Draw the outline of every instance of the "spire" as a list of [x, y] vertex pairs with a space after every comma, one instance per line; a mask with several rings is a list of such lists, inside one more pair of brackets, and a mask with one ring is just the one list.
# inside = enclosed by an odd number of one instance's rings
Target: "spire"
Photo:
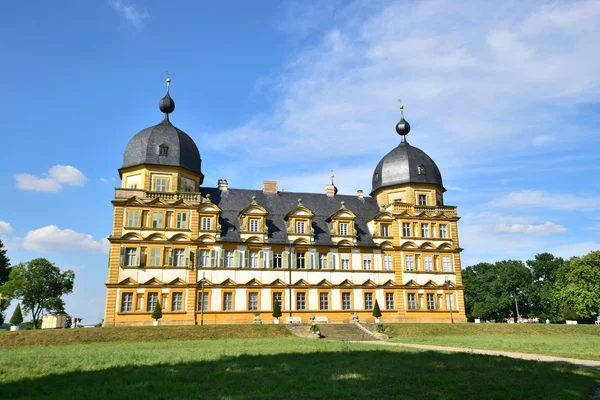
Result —
[[395, 128], [397, 133], [402, 136], [401, 144], [402, 143], [406, 143], [406, 136], [410, 131], [410, 125], [404, 118], [404, 107], [400, 98], [398, 101], [400, 103], [399, 107], [401, 112], [401, 120], [397, 123]]
[[159, 101], [159, 108], [164, 114], [164, 121], [169, 122], [169, 114], [173, 112], [175, 108], [175, 104], [174, 100], [170, 96], [169, 92], [171, 80], [169, 76], [169, 72], [167, 72], [167, 77], [166, 81], [167, 85], [166, 95]]
[[334, 183], [334, 172], [335, 171], [331, 170], [331, 185], [333, 188], [333, 194], [337, 196], [338, 190]]

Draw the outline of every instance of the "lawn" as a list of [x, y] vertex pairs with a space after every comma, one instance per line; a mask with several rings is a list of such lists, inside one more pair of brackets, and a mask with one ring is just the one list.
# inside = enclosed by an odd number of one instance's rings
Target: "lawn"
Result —
[[557, 325], [533, 324], [387, 324], [386, 333], [391, 337], [391, 341], [409, 343], [459, 347], [478, 349], [491, 349], [583, 359], [600, 360], [600, 327], [593, 325]]
[[[506, 399], [510, 398], [553, 399], [580, 399], [589, 396], [600, 384], [600, 371], [570, 366], [476, 355], [417, 351], [399, 348], [375, 348], [371, 345], [280, 336], [275, 338], [245, 339], [146, 341], [131, 341], [43, 346], [6, 346], [0, 350], [0, 398], [5, 399], [198, 399], [205, 398], [228, 399], [268, 398], [287, 399], [351, 399], [395, 398], [418, 399]], [[157, 334], [164, 332], [173, 336], [173, 328], [153, 330]], [[200, 333], [206, 328], [194, 327]], [[126, 328], [134, 332], [138, 328]]]

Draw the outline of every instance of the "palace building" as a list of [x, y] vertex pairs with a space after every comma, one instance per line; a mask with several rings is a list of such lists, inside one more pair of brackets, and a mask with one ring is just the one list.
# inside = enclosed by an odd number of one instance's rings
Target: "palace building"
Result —
[[261, 190], [232, 188], [226, 179], [219, 179], [216, 187], [205, 186], [200, 153], [192, 138], [169, 121], [176, 106], [168, 91], [171, 79], [167, 79], [167, 93], [158, 104], [165, 118], [158, 124], [140, 131], [128, 142], [119, 173], [123, 184], [115, 190], [113, 226], [111, 236], [104, 326], [151, 325], [154, 306], [158, 300], [162, 308], [161, 324], [191, 324], [274, 323], [272, 313], [275, 302], [280, 302], [284, 318], [292, 315], [307, 323], [312, 316], [327, 317], [330, 322], [373, 321], [372, 310], [377, 300], [385, 322], [466, 321], [464, 306], [456, 207], [445, 205], [442, 176], [435, 162], [424, 152], [405, 141], [411, 127], [403, 115], [394, 130], [401, 136], [400, 144], [383, 157], [374, 169], [370, 197], [359, 190], [353, 195], [340, 195], [333, 182], [325, 186], [323, 193], [299, 193], [279, 191], [277, 182], [265, 180]]

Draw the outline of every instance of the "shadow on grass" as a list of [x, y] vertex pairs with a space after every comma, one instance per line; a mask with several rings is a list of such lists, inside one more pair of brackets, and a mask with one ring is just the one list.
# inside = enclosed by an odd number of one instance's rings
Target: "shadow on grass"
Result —
[[402, 352], [382, 350], [340, 351], [320, 351], [309, 353], [285, 353], [270, 355], [243, 355], [207, 361], [137, 366], [133, 365], [93, 371], [75, 371], [0, 385], [0, 398], [5, 399], [192, 399], [216, 398], [221, 399], [272, 398], [289, 399], [359, 399], [363, 398], [450, 399], [505, 399], [509, 398], [546, 399], [578, 399], [588, 396], [600, 383], [600, 372], [565, 366], [496, 357], [430, 352]]

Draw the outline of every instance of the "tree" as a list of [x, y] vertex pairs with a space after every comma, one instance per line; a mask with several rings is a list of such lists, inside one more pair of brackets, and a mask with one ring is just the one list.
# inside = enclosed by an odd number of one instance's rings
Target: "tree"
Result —
[[383, 315], [382, 314], [380, 310], [380, 307], [379, 307], [377, 299], [376, 299], [372, 314], [375, 318], [379, 318]]
[[566, 306], [572, 308], [577, 315], [582, 318], [588, 318], [600, 313], [600, 251], [593, 251], [582, 257], [573, 257], [563, 266], [557, 272], [557, 277], [556, 286], [554, 292], [554, 301], [564, 309]]
[[499, 302], [500, 300], [499, 308], [506, 312], [511, 311], [515, 322], [520, 315], [528, 313], [530, 309], [529, 295], [532, 277], [531, 272], [522, 261], [514, 260], [500, 261], [495, 264], [498, 276], [497, 284], [500, 295]]
[[14, 325], [18, 325], [22, 323], [23, 321], [23, 317], [21, 309], [20, 304], [17, 304], [17, 305], [9, 322]]
[[[7, 250], [5, 249], [2, 241], [0, 239], [0, 288], [8, 279], [10, 268], [10, 261], [6, 254]], [[10, 300], [7, 296], [2, 297], [1, 290], [0, 291], [0, 326], [4, 323], [5, 318], [4, 313], [10, 304]]]
[[155, 304], [154, 309], [151, 317], [157, 321], [162, 318], [162, 310], [160, 304], [161, 303], [157, 300]]
[[282, 316], [281, 306], [279, 302], [279, 301], [276, 300], [274, 303], [272, 315], [274, 318], [278, 318]]
[[39, 324], [39, 319], [41, 314], [44, 310], [57, 312], [64, 311], [64, 302], [61, 298], [62, 295], [68, 294], [73, 291], [74, 278], [74, 272], [70, 270], [61, 272], [60, 268], [44, 258], [39, 258], [27, 262], [21, 263], [11, 268], [8, 281], [0, 288], [0, 291], [10, 298], [15, 298], [21, 300], [24, 310], [32, 314], [33, 324], [35, 330]]
[[532, 277], [532, 282], [530, 295], [530, 299], [532, 307], [532, 314], [543, 320], [548, 318], [555, 319], [558, 315], [558, 309], [553, 303], [553, 292], [557, 278], [558, 270], [563, 267], [565, 263], [562, 258], [556, 257], [549, 253], [542, 253], [536, 255], [534, 260], [528, 260], [527, 263], [531, 271]]

